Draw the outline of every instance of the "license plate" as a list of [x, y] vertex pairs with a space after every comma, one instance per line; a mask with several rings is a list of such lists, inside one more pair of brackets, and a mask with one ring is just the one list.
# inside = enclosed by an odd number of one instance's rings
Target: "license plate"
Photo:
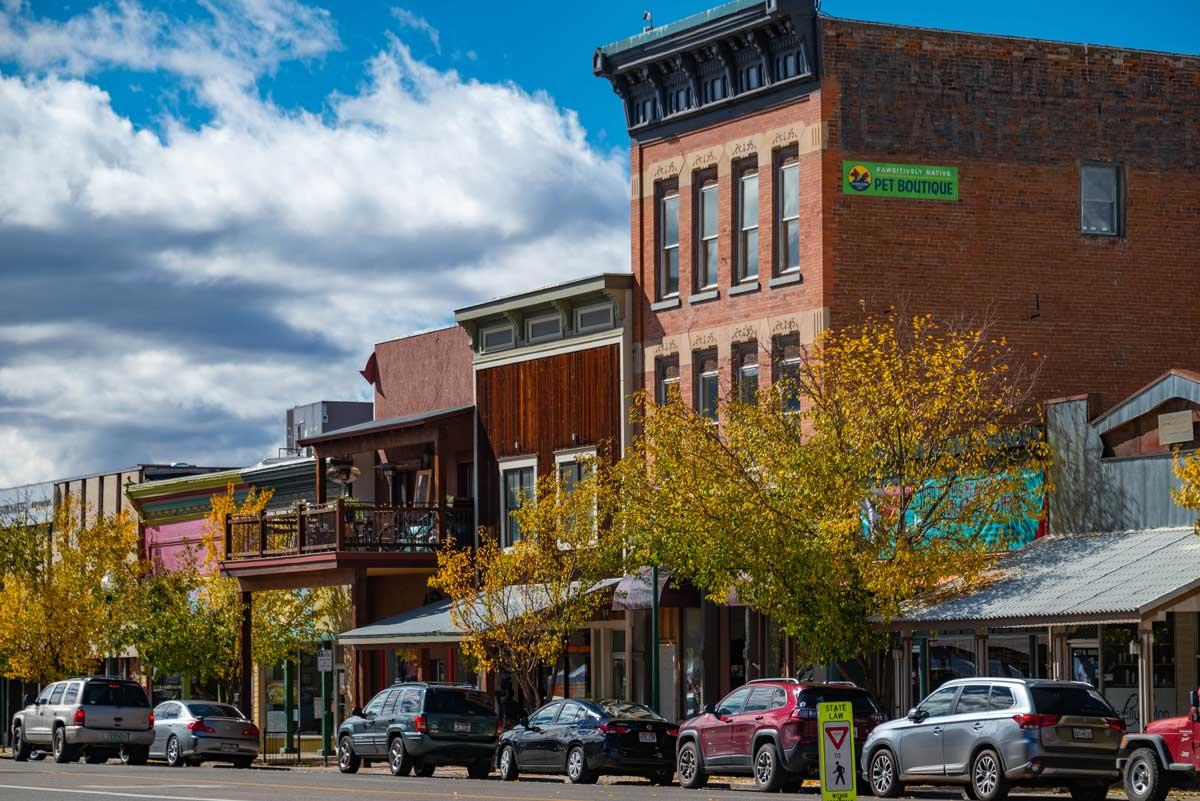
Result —
[[111, 742], [121, 743], [128, 742], [129, 738], [129, 734], [126, 732], [111, 732], [108, 736], [108, 741]]
[[225, 753], [237, 753], [239, 749], [237, 745], [232, 743], [223, 743], [221, 746], [221, 751]]
[[639, 741], [645, 743], [657, 743], [657, 734], [654, 732], [639, 732]]
[[1076, 740], [1094, 740], [1094, 731], [1089, 728], [1073, 728], [1072, 731], [1073, 738]]
[[465, 733], [470, 733], [471, 729], [471, 724], [468, 722], [455, 722], [452, 729], [456, 732]]

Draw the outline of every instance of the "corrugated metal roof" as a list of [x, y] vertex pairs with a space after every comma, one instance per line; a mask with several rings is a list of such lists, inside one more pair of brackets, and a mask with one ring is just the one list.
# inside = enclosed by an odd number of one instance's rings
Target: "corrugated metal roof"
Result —
[[1032, 623], [1049, 619], [1135, 619], [1186, 592], [1200, 587], [1200, 540], [1189, 526], [1047, 537], [1002, 557], [997, 567], [998, 577], [982, 589], [939, 603], [914, 606], [892, 624], [993, 622]]
[[[451, 622], [451, 600], [443, 600], [387, 618], [365, 626], [342, 633], [338, 638], [339, 643], [348, 645], [411, 644], [437, 642], [455, 642], [462, 639], [463, 633]], [[528, 611], [539, 611], [549, 604], [548, 597], [539, 599], [537, 589], [545, 585], [514, 585], [506, 601], [509, 606], [508, 616], [518, 616]], [[615, 586], [621, 579], [614, 578], [600, 581], [588, 591], [595, 591]]]

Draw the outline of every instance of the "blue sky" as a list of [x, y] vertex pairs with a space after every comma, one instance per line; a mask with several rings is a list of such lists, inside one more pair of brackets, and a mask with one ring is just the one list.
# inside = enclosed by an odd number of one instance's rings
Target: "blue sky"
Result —
[[[492, 295], [628, 266], [627, 145], [620, 105], [607, 83], [590, 74], [594, 47], [639, 32], [647, 7], [660, 25], [706, 7], [695, 2], [512, 3], [346, 0], [107, 0], [97, 3], [0, 0], [0, 455], [0, 487], [145, 461], [182, 461], [234, 466], [252, 463], [282, 445], [284, 409], [319, 399], [370, 399], [370, 388], [356, 375], [375, 342], [450, 323], [452, 310]], [[824, 0], [823, 11], [841, 17], [1193, 53], [1199, 52], [1200, 2], [887, 2], [880, 0]]]

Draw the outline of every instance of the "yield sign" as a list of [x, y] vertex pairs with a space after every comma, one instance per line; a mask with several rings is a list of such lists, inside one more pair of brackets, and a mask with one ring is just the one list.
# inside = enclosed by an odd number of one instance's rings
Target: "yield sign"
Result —
[[849, 732], [849, 725], [827, 725], [824, 730], [832, 743], [835, 749], [840, 750]]

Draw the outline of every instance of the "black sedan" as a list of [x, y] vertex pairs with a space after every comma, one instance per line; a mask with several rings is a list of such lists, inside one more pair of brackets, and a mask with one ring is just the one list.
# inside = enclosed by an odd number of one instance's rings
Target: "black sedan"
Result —
[[514, 781], [520, 772], [548, 774], [565, 774], [573, 784], [592, 784], [600, 774], [635, 775], [648, 777], [652, 783], [665, 785], [673, 782], [675, 749], [678, 727], [644, 706], [624, 701], [569, 699], [549, 702], [502, 735], [497, 747], [496, 766], [503, 781]]

